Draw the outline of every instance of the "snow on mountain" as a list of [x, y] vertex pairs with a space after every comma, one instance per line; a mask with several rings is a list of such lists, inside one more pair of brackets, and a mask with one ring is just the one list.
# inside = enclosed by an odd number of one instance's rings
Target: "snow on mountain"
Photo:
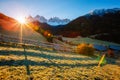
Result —
[[61, 19], [57, 17], [52, 17], [54, 18], [50, 18], [47, 22], [48, 24], [56, 26], [57, 25], [64, 25], [70, 22], [70, 20], [68, 19]]
[[37, 20], [42, 23], [46, 23], [47, 21], [47, 19], [45, 17], [37, 15], [37, 17], [36, 15], [34, 19]]
[[46, 23], [53, 26], [62, 25], [64, 25], [70, 22], [70, 20], [68, 19], [61, 19], [58, 17], [53, 17], [49, 19], [46, 19], [45, 17], [37, 15], [38, 16], [35, 16], [32, 20], [32, 17], [31, 16], [27, 17], [29, 18], [29, 21], [33, 21], [33, 19], [38, 21], [42, 23]]
[[120, 8], [115, 8], [111, 9], [96, 9], [89, 13], [84, 16], [87, 16], [88, 17], [92, 15], [97, 15], [102, 16], [107, 13], [117, 13], [115, 12], [120, 11]]

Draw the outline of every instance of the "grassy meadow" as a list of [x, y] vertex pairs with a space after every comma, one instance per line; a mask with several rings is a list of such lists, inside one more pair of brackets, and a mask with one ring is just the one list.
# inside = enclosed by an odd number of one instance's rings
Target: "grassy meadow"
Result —
[[98, 39], [93, 39], [86, 37], [79, 37], [81, 36], [75, 38], [71, 38], [63, 37], [64, 42], [65, 41], [68, 41], [72, 43], [72, 44], [76, 44], [77, 45], [83, 43], [93, 44], [106, 45], [104, 46], [113, 45], [120, 46], [120, 44], [115, 43], [107, 41], [97, 40]]
[[118, 62], [117, 64], [115, 59], [106, 59], [107, 61], [108, 62], [100, 67], [96, 66], [98, 65], [98, 62], [97, 57], [91, 57], [83, 55], [67, 52], [62, 52], [50, 50], [46, 50], [41, 48], [38, 49], [28, 48], [25, 49], [21, 47], [4, 46], [0, 46], [0, 80], [120, 80], [120, 66]]

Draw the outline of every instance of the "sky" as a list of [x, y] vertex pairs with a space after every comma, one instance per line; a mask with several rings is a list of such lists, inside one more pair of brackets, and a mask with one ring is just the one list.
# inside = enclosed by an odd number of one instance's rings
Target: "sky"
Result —
[[83, 15], [84, 15], [94, 10], [95, 9], [107, 9], [116, 8], [120, 8], [120, 0], [0, 0], [0, 12], [11, 17], [16, 18], [19, 16], [23, 16], [26, 17], [30, 15], [34, 17], [37, 15], [43, 16], [48, 19], [52, 17], [55, 17], [56, 16], [62, 19], [66, 18], [71, 19], [71, 20]]

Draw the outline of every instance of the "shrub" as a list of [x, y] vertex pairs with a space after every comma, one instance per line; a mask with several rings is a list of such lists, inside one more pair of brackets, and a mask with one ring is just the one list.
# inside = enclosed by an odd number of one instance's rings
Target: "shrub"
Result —
[[93, 45], [89, 44], [90, 45], [83, 43], [81, 44], [79, 44], [76, 49], [76, 52], [80, 54], [89, 55], [93, 55], [94, 54], [94, 50]]

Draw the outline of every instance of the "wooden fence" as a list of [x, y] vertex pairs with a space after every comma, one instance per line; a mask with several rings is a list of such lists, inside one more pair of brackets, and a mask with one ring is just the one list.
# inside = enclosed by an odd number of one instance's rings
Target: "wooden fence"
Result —
[[[49, 48], [59, 51], [72, 52], [74, 51], [72, 47], [68, 46], [70, 47], [60, 44], [52, 43], [46, 42], [36, 41], [38, 40], [24, 39], [23, 37], [22, 42], [22, 43], [27, 44], [31, 44], [37, 46], [35, 47], [39, 46], [43, 48]], [[15, 37], [6, 35], [0, 34], [0, 42], [10, 42], [20, 44], [20, 38], [19, 37]]]

